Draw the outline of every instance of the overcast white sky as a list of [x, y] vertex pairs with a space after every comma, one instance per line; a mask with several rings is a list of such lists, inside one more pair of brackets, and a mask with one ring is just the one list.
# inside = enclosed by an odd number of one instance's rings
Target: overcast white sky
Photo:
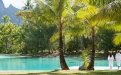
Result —
[[26, 4], [26, 0], [2, 0], [4, 3], [5, 7], [7, 7], [11, 4], [17, 8], [21, 9], [24, 5], [25, 2]]

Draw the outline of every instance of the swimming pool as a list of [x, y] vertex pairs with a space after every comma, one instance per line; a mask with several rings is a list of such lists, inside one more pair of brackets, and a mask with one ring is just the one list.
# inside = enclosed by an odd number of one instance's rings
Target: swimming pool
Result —
[[[54, 70], [58, 68], [60, 68], [60, 66], [59, 57], [42, 57], [44, 58], [40, 57], [35, 57], [19, 56], [12, 56], [4, 55], [0, 55], [0, 70]], [[67, 63], [69, 67], [74, 66], [78, 66], [82, 64], [83, 64], [83, 60], [79, 59], [81, 58], [73, 57], [67, 57], [65, 58]], [[101, 59], [96, 59], [95, 64], [95, 66], [108, 66], [108, 61], [103, 59], [99, 60]], [[116, 64], [114, 61], [114, 66], [116, 66]]]

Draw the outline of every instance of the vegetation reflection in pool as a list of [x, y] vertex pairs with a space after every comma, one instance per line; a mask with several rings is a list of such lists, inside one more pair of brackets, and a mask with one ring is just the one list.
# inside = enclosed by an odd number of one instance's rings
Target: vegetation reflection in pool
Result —
[[[33, 57], [19, 56], [5, 56], [1, 55], [0, 58], [0, 70], [54, 70], [58, 68], [60, 68], [60, 66], [59, 57], [42, 57], [44, 58], [38, 57]], [[77, 66], [77, 62], [81, 61], [80, 60], [79, 58], [66, 58], [67, 62], [69, 66]]]
[[[0, 70], [54, 70], [58, 68], [60, 68], [60, 66], [59, 57], [42, 57], [44, 58], [38, 57], [34, 57], [20, 56], [5, 56], [1, 55], [0, 58]], [[66, 61], [69, 67], [72, 66], [78, 66], [82, 64], [83, 62], [84, 61], [79, 59], [81, 58], [75, 57], [66, 57]], [[108, 61], [106, 60], [96, 60], [95, 62], [95, 66], [108, 66]], [[114, 65], [116, 66], [115, 62]]]

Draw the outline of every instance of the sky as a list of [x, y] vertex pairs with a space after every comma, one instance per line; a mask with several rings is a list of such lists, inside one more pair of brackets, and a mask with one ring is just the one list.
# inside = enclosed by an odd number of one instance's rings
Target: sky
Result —
[[11, 4], [15, 7], [21, 9], [24, 5], [25, 2], [26, 4], [26, 0], [2, 0], [6, 8]]

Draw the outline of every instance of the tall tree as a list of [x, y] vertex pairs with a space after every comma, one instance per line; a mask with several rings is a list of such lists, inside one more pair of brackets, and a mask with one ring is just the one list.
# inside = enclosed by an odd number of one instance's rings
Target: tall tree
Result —
[[[100, 24], [100, 20], [102, 20], [102, 18], [99, 17], [103, 14], [104, 17], [104, 14], [103, 13], [105, 13], [103, 12], [102, 14], [97, 13], [91, 17], [90, 17], [90, 19], [88, 19], [89, 23], [91, 26], [92, 33], [91, 34], [92, 34], [92, 52], [91, 52], [91, 60], [88, 67], [89, 70], [94, 70], [94, 58], [95, 58], [95, 30], [96, 30], [98, 24], [99, 25]], [[115, 1], [115, 0], [86, 0], [86, 3], [99, 9], [112, 2], [112, 1]], [[85, 2], [84, 0], [83, 1]], [[91, 12], [91, 13], [93, 13]], [[101, 12], [101, 11], [100, 11]], [[100, 18], [100, 19], [99, 18]], [[105, 19], [106, 19], [106, 18]], [[98, 19], [98, 20], [97, 20]], [[104, 20], [103, 21], [104, 21]], [[106, 22], [106, 21], [105, 22]]]
[[[73, 3], [77, 3], [73, 1], [75, 0], [35, 0], [36, 6], [35, 5], [35, 10], [30, 12], [28, 12], [22, 11], [18, 13], [18, 15], [30, 20], [36, 21], [36, 19], [37, 18], [38, 19], [43, 23], [49, 25], [56, 25], [58, 29], [59, 41], [59, 48], [60, 62], [62, 70], [67, 70], [69, 69], [67, 64], [66, 63], [64, 56], [63, 49], [63, 39], [62, 35], [63, 37], [62, 31], [64, 27], [70, 24], [70, 25], [75, 24], [71, 22], [73, 18], [72, 16], [74, 16], [74, 12], [71, 8], [76, 4]], [[35, 19], [35, 15], [36, 17]]]
[[[91, 58], [88, 68], [87, 66], [87, 69], [92, 70], [94, 70], [94, 65], [95, 51], [95, 38], [96, 30], [98, 29], [98, 25], [102, 24], [101, 23], [101, 20], [97, 20], [95, 15], [97, 14], [98, 10], [99, 9], [93, 6], [89, 5], [87, 6], [86, 7], [79, 10], [77, 14], [78, 19], [79, 18], [83, 25], [82, 25], [80, 30], [83, 35], [90, 37], [92, 42], [91, 41], [92, 46], [90, 47], [92, 47], [91, 52], [91, 56], [90, 54]], [[86, 30], [86, 35], [85, 33]]]

